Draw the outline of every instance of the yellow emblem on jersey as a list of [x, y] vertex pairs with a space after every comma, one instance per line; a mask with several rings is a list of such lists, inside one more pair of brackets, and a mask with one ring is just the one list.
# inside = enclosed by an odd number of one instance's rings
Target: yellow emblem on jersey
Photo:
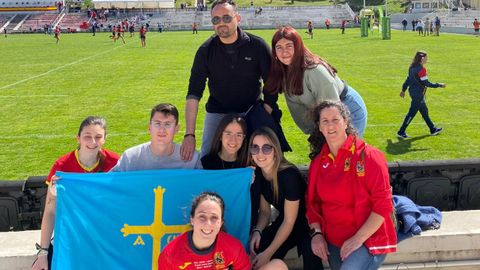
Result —
[[356, 170], [357, 176], [363, 176], [365, 175], [365, 171], [364, 162], [360, 161], [358, 161], [356, 165]]
[[179, 269], [183, 269], [182, 270], [187, 268], [187, 267], [193, 263], [189, 262], [185, 262], [183, 265], [179, 266]]
[[225, 267], [225, 262], [223, 254], [223, 252], [216, 252], [214, 255], [214, 259], [215, 269], [224, 269]]
[[350, 170], [350, 158], [348, 158], [345, 160], [344, 167], [344, 172], [346, 172]]

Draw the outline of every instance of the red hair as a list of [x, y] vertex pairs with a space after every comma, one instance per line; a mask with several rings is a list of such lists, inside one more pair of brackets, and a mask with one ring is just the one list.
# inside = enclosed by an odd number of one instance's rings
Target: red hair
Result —
[[[265, 84], [265, 89], [270, 93], [284, 92], [288, 95], [303, 95], [303, 78], [305, 70], [322, 64], [334, 78], [337, 71], [335, 68], [319, 56], [312, 53], [305, 47], [301, 37], [293, 27], [285, 26], [278, 29], [272, 37], [272, 62], [268, 78]], [[275, 44], [283, 38], [292, 41], [294, 44], [294, 53], [292, 61], [288, 66], [279, 61], [276, 54]]]

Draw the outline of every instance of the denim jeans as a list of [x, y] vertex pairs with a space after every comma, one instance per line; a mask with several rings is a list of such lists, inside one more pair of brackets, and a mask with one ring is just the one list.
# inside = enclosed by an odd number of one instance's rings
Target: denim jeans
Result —
[[213, 138], [219, 123], [223, 117], [227, 115], [228, 114], [216, 113], [210, 113], [206, 112], [203, 129], [202, 140], [201, 146], [200, 157], [202, 157], [209, 153], [212, 144], [212, 140]]
[[370, 254], [367, 248], [363, 245], [355, 251], [348, 256], [344, 261], [341, 260], [340, 253], [340, 248], [337, 247], [329, 243], [328, 245], [328, 249], [330, 253], [328, 257], [329, 265], [332, 270], [374, 270], [378, 269], [386, 258], [386, 254], [374, 255]]
[[356, 90], [349, 86], [348, 87], [348, 92], [345, 98], [342, 102], [348, 109], [350, 112], [352, 124], [354, 128], [355, 128], [357, 132], [359, 137], [362, 138], [366, 129], [367, 121], [368, 114], [366, 106], [362, 98]]

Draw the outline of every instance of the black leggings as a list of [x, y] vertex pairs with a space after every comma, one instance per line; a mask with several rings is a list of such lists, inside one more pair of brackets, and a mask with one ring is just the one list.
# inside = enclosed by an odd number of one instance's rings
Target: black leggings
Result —
[[[297, 250], [299, 255], [301, 254], [303, 259], [303, 270], [323, 270], [323, 265], [321, 260], [318, 256], [314, 255], [311, 249], [311, 240], [309, 236], [305, 232], [304, 236], [298, 236], [292, 233], [272, 256], [271, 259], [284, 259], [289, 250], [297, 246]], [[265, 250], [272, 242], [282, 222], [273, 222], [270, 226], [266, 227], [263, 231], [259, 247], [255, 252], [259, 253]]]

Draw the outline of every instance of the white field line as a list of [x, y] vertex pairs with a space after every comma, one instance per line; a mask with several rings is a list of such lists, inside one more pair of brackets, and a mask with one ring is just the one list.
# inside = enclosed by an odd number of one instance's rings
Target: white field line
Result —
[[[50, 70], [40, 74], [36, 75], [30, 77], [16, 82], [9, 85], [7, 85], [0, 87], [0, 90], [3, 90], [34, 79], [47, 75], [51, 73], [70, 66], [77, 64], [98, 56], [101, 55], [108, 53], [119, 48], [121, 48], [125, 46], [130, 43], [127, 43], [110, 49], [103, 52], [98, 53], [94, 55], [89, 56], [64, 65]], [[149, 39], [151, 40], [153, 38], [159, 37], [159, 35], [153, 35], [153, 37]]]
[[30, 77], [16, 82], [11, 84], [0, 87], [0, 91], [17, 85], [37, 78], [42, 77], [49, 74], [65, 68], [88, 60], [96, 57], [110, 52], [119, 48], [121, 48], [127, 44], [123, 44], [120, 46], [118, 46], [110, 49], [103, 52], [98, 53], [72, 62], [52, 69], [40, 74], [36, 75]]
[[47, 98], [54, 97], [67, 97], [70, 95], [65, 95], [53, 94], [51, 95], [0, 95], [0, 98], [24, 98], [41, 97], [49, 97]]

